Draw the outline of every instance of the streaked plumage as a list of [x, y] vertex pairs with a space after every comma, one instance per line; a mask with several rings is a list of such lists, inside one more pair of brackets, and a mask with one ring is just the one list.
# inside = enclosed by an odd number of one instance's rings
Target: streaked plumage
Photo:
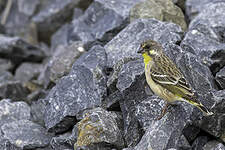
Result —
[[167, 56], [163, 53], [163, 49], [161, 45], [155, 41], [151, 40], [149, 40], [142, 43], [140, 48], [139, 53], [141, 53], [144, 58], [145, 68], [145, 74], [147, 82], [150, 87], [154, 93], [165, 100], [169, 103], [173, 103], [173, 102], [178, 100], [187, 102], [199, 108], [206, 115], [211, 115], [212, 113], [197, 100], [194, 93], [191, 88], [187, 81], [183, 75], [169, 57]]

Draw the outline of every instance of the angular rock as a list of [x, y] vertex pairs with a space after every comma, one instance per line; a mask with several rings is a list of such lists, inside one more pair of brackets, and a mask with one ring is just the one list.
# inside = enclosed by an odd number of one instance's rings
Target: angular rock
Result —
[[5, 83], [6, 81], [10, 81], [15, 79], [14, 78], [13, 75], [9, 72], [5, 71], [6, 72], [0, 72], [0, 84]]
[[20, 100], [26, 100], [26, 95], [27, 97], [29, 90], [24, 87], [23, 87], [22, 83], [18, 81], [8, 80], [9, 81], [5, 81], [1, 83], [0, 84], [0, 97], [3, 98], [9, 98], [13, 100], [13, 101]]
[[51, 0], [45, 7], [41, 9], [39, 13], [32, 18], [32, 22], [33, 20], [37, 25], [39, 36], [42, 40], [43, 41], [49, 42], [50, 38], [50, 37], [55, 31], [72, 18], [73, 12], [73, 8], [81, 1], [79, 0], [63, 0], [65, 1], [57, 0]]
[[[106, 57], [105, 50], [101, 46], [97, 45], [90, 50], [86, 53], [81, 56], [74, 64], [69, 75], [62, 78], [58, 81], [55, 87], [51, 90], [46, 98], [48, 104], [45, 109], [46, 110], [45, 117], [45, 126], [55, 132], [61, 132], [65, 131], [69, 128], [76, 123], [74, 119], [77, 113], [81, 112], [86, 109], [95, 107], [100, 106], [103, 99], [106, 94], [106, 79], [103, 70], [106, 64]], [[65, 126], [63, 125], [68, 124]]]
[[41, 50], [37, 47], [31, 45], [26, 42], [18, 37], [9, 37], [2, 35], [0, 35], [0, 57], [9, 59], [16, 64], [18, 64], [22, 62], [22, 61], [33, 62], [38, 62], [42, 61], [45, 56], [43, 51]]
[[84, 112], [84, 117], [76, 126], [78, 129], [78, 134], [77, 141], [74, 146], [74, 149], [79, 149], [79, 147], [86, 146], [97, 143], [107, 143], [111, 145], [115, 148], [120, 149], [124, 147], [124, 143], [122, 135], [121, 127], [122, 123], [122, 116], [114, 112], [109, 112], [101, 108], [96, 108], [89, 111]]
[[210, 139], [206, 136], [200, 136], [196, 138], [192, 144], [192, 150], [198, 150], [203, 149], [203, 147], [209, 140]]
[[175, 107], [160, 120], [158, 121], [154, 121], [152, 124], [145, 133], [141, 140], [138, 144], [134, 149], [135, 150], [147, 150], [151, 149], [158, 150], [173, 148], [178, 148], [180, 144], [179, 142], [182, 135], [182, 132], [185, 126], [197, 118], [192, 115], [193, 109], [189, 104], [183, 103], [179, 105]]
[[40, 99], [37, 101], [33, 101], [31, 105], [31, 120], [35, 123], [39, 124], [43, 126], [45, 125], [44, 123], [44, 119], [45, 107], [47, 103], [44, 99]]
[[225, 22], [223, 18], [225, 17], [224, 13], [225, 9], [225, 3], [221, 2], [217, 2], [219, 3], [211, 3], [206, 5], [204, 9], [200, 8], [202, 9], [201, 13], [192, 20], [189, 26], [189, 30], [181, 44], [181, 47], [187, 51], [197, 55], [201, 60], [202, 62], [208, 66], [210, 66], [210, 68], [214, 75], [225, 65], [225, 52], [223, 51], [225, 48], [224, 40], [225, 30]]
[[10, 60], [4, 59], [0, 59], [0, 72], [7, 71], [11, 71], [12, 70], [14, 66]]
[[204, 8], [207, 8], [206, 5], [207, 4], [212, 2], [213, 3], [219, 2], [223, 2], [223, 0], [203, 0], [199, 1], [193, 0], [186, 0], [185, 7], [186, 8], [185, 11], [187, 16], [189, 20], [193, 20]]
[[132, 60], [140, 59], [141, 55], [137, 53], [137, 51], [140, 45], [140, 43], [147, 39], [153, 39], [160, 42], [163, 45], [170, 42], [171, 43], [175, 43], [179, 41], [181, 41], [181, 35], [180, 35], [182, 32], [181, 28], [174, 24], [170, 23], [166, 23], [153, 19], [140, 19], [138, 20], [133, 22], [129, 25], [123, 30], [115, 37], [109, 42], [105, 45], [106, 52], [108, 59], [108, 67], [113, 68], [113, 73], [109, 79], [107, 85], [109, 86], [113, 84], [117, 79], [118, 78], [118, 74], [123, 66], [123, 65]]
[[154, 18], [163, 21], [173, 22], [174, 23], [181, 26], [181, 28], [185, 31], [187, 27], [185, 20], [184, 15], [182, 11], [178, 6], [174, 5], [172, 1], [170, 0], [146, 0], [135, 5], [132, 9], [130, 13], [130, 20], [133, 21], [136, 19], [143, 18]]
[[84, 11], [82, 9], [78, 8], [74, 8], [73, 19], [74, 20], [78, 18], [84, 14]]
[[9, 123], [17, 120], [30, 119], [30, 107], [24, 102], [13, 102], [9, 99], [4, 99], [0, 101], [0, 127], [6, 123]]
[[2, 134], [1, 132], [0, 135], [0, 150], [23, 150], [19, 148], [10, 143], [9, 140], [5, 139]]
[[210, 141], [207, 143], [206, 144], [203, 148], [203, 150], [221, 150], [225, 149], [225, 146], [221, 143], [217, 141], [213, 140], [215, 141]]
[[22, 63], [16, 70], [15, 75], [15, 79], [16, 79], [24, 83], [28, 82], [29, 81], [37, 79], [43, 67], [41, 64], [35, 63]]
[[9, 123], [4, 124], [1, 128], [2, 133], [4, 134], [4, 138], [8, 139], [10, 142], [12, 144], [22, 149], [32, 149], [42, 147], [44, 147], [48, 145], [50, 141], [51, 137], [47, 132], [45, 128], [44, 128], [39, 125], [27, 120], [18, 120], [20, 121], [16, 121]]
[[57, 47], [57, 48], [51, 60], [50, 61], [49, 65], [50, 69], [50, 78], [52, 82], [56, 82], [62, 77], [68, 74], [70, 71], [74, 62], [82, 55], [85, 51], [83, 43], [79, 41], [80, 42], [74, 42], [68, 46], [61, 46]]
[[197, 127], [192, 125], [188, 126], [183, 130], [183, 133], [185, 137], [188, 141], [189, 143], [193, 142], [194, 138], [195, 140], [198, 135], [200, 131], [201, 130]]
[[140, 0], [122, 0], [124, 1], [116, 0], [112, 1], [108, 0], [95, 0], [87, 9], [84, 14], [84, 15], [74, 20], [72, 26], [71, 30], [69, 34], [69, 41], [76, 41], [80, 40], [84, 42], [85, 44], [88, 43], [98, 40], [102, 41], [105, 43], [109, 41], [123, 28], [128, 24], [128, 18], [130, 9]]
[[225, 89], [225, 67], [223, 67], [220, 71], [216, 73], [216, 75], [215, 79], [217, 83], [217, 85], [218, 85], [220, 89]]
[[191, 150], [191, 147], [189, 143], [185, 137], [186, 136], [182, 135], [179, 140], [177, 144], [178, 149], [177, 147], [177, 149], [186, 150]]

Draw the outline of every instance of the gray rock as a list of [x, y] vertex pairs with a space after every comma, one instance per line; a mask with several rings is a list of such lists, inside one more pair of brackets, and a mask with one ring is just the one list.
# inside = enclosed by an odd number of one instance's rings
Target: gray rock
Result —
[[197, 121], [197, 125], [203, 130], [207, 132], [216, 137], [220, 137], [221, 139], [225, 141], [224, 134], [225, 136], [225, 126], [223, 123], [225, 120], [224, 114], [225, 112], [224, 110], [225, 106], [224, 99], [225, 95], [225, 91], [223, 90], [221, 91], [217, 91], [213, 92], [213, 94], [211, 100], [213, 103], [212, 109], [214, 113], [214, 115], [206, 117], [199, 121]]
[[12, 101], [8, 99], [4, 99], [0, 101], [0, 127], [6, 123], [9, 123], [17, 120], [30, 119], [30, 107], [24, 102], [12, 102]]
[[51, 37], [51, 53], [55, 54], [53, 53], [55, 52], [57, 47], [60, 45], [64, 45], [64, 46], [68, 45], [68, 36], [69, 32], [70, 24], [65, 24], [57, 30]]
[[209, 140], [210, 139], [206, 136], [200, 136], [196, 138], [192, 144], [192, 149], [195, 150], [199, 150], [203, 149], [203, 147]]
[[182, 132], [185, 126], [197, 118], [192, 116], [193, 109], [189, 104], [183, 103], [182, 104], [175, 107], [160, 120], [158, 121], [154, 121], [152, 124], [145, 133], [141, 140], [138, 144], [134, 149], [137, 150], [147, 150], [151, 149], [158, 150], [173, 148], [178, 148], [180, 145], [180, 137], [182, 136]]
[[43, 67], [41, 64], [35, 63], [22, 63], [16, 70], [15, 75], [15, 79], [16, 79], [24, 83], [28, 82], [29, 81], [37, 79]]
[[225, 148], [225, 146], [221, 143], [217, 141], [209, 141], [208, 144], [207, 142], [203, 148], [203, 150], [224, 150]]
[[217, 71], [215, 79], [217, 83], [217, 85], [220, 87], [218, 88], [225, 89], [225, 67], [223, 68], [218, 72]]
[[163, 21], [172, 22], [176, 24], [181, 26], [181, 27], [184, 31], [188, 28], [187, 27], [185, 20], [184, 15], [181, 9], [177, 6], [170, 0], [146, 0], [135, 5], [132, 9], [130, 13], [130, 20], [132, 21], [139, 18], [154, 18]]
[[12, 70], [14, 66], [10, 60], [6, 59], [0, 59], [0, 72], [7, 71], [11, 71]]
[[[113, 112], [109, 112], [101, 108], [97, 108], [87, 111], [85, 111], [83, 115], [83, 119], [76, 125], [78, 133], [77, 141], [74, 146], [74, 149], [79, 149], [79, 147], [87, 146], [91, 144], [98, 143], [102, 143], [104, 142], [109, 144], [118, 149], [120, 149], [124, 147], [124, 143], [121, 129], [122, 121], [122, 117], [120, 114]], [[105, 149], [107, 148], [103, 148], [101, 149]], [[93, 149], [93, 148], [94, 147], [90, 148]]]
[[197, 127], [193, 125], [190, 125], [186, 127], [183, 131], [183, 133], [185, 137], [188, 141], [189, 143], [190, 141], [190, 143], [194, 141], [194, 138], [195, 140], [198, 135], [200, 131], [201, 130]]
[[73, 8], [81, 1], [79, 0], [63, 0], [65, 1], [57, 0], [51, 0], [46, 6], [41, 9], [39, 13], [32, 18], [32, 22], [33, 20], [37, 25], [38, 30], [40, 38], [43, 40], [48, 42], [50, 40], [50, 36], [59, 28], [65, 23], [71, 19], [73, 14]]
[[96, 40], [101, 40], [99, 41], [107, 42], [112, 39], [112, 37], [116, 35], [123, 27], [125, 27], [128, 22], [128, 18], [130, 9], [140, 0], [122, 0], [124, 1], [116, 0], [112, 1], [108, 0], [95, 0], [88, 8], [85, 12], [84, 15], [74, 20], [72, 26], [71, 31], [69, 35], [69, 41], [75, 41], [80, 40], [86, 43], [92, 42]]
[[10, 72], [4, 71], [5, 72], [0, 72], [0, 84], [7, 82], [5, 81], [10, 81], [14, 80], [14, 78], [12, 74]]
[[[77, 113], [81, 112], [86, 109], [95, 107], [100, 106], [103, 99], [106, 94], [106, 79], [103, 72], [103, 69], [106, 64], [106, 56], [104, 48], [100, 46], [95, 46], [90, 50], [81, 56], [74, 64], [70, 73], [66, 76], [62, 78], [58, 81], [56, 85], [49, 93], [46, 99], [48, 103], [46, 107], [45, 120], [45, 124], [47, 128], [55, 132], [61, 132], [66, 130], [72, 126], [75, 122], [74, 118]], [[65, 126], [63, 125], [68, 124]]]
[[33, 101], [36, 101], [40, 99], [45, 98], [48, 93], [49, 92], [42, 89], [37, 89], [31, 93], [27, 96], [27, 100], [25, 101], [29, 104], [32, 104]]
[[74, 8], [73, 19], [74, 20], [78, 18], [84, 14], [84, 11], [82, 9], [78, 8]]
[[185, 11], [187, 16], [189, 20], [193, 20], [204, 8], [208, 8], [206, 6], [206, 4], [213, 2], [212, 3], [220, 2], [224, 2], [224, 0], [203, 0], [199, 1], [193, 0], [186, 0], [185, 7]]
[[130, 24], [108, 43], [105, 46], [106, 51], [108, 59], [108, 67], [113, 68], [114, 72], [113, 73], [109, 79], [107, 85], [110, 86], [117, 80], [118, 76], [118, 74], [123, 66], [123, 65], [132, 60], [140, 59], [141, 55], [136, 53], [140, 45], [140, 43], [147, 39], [153, 39], [160, 42], [161, 44], [170, 43], [168, 42], [175, 43], [181, 41], [181, 37], [180, 33], [182, 33], [182, 32], [181, 28], [174, 24], [170, 23], [166, 23], [153, 19], [141, 19], [136, 21], [135, 21]]
[[191, 147], [189, 143], [185, 137], [186, 136], [182, 135], [179, 140], [177, 144], [177, 149], [182, 150], [191, 150]]
[[43, 89], [47, 89], [50, 88], [51, 83], [50, 76], [50, 67], [48, 62], [51, 60], [49, 59], [48, 58], [46, 63], [45, 63], [43, 68], [38, 78], [38, 81], [37, 82], [45, 88]]
[[4, 9], [6, 5], [7, 0], [3, 0], [1, 1], [0, 2], [0, 15]]
[[28, 90], [28, 89], [23, 86], [21, 82], [17, 81], [9, 80], [7, 81], [3, 81], [5, 82], [0, 83], [0, 97], [3, 98], [9, 98], [13, 100], [13, 101], [20, 100], [26, 100], [26, 96], [27, 96], [29, 91]]
[[225, 61], [224, 60], [225, 56], [225, 52], [223, 51], [225, 48], [224, 40], [225, 28], [225, 22], [223, 18], [225, 17], [224, 13], [225, 9], [225, 3], [219, 2], [221, 3], [211, 3], [206, 5], [204, 9], [200, 8], [202, 9], [201, 13], [192, 20], [189, 26], [189, 30], [181, 44], [181, 47], [187, 51], [197, 55], [201, 60], [203, 63], [210, 67], [214, 75], [225, 65]]
[[32, 2], [28, 0], [21, 0], [19, 1], [18, 2], [18, 8], [19, 12], [20, 12], [28, 16], [32, 16], [35, 12], [37, 8], [40, 3], [40, 1], [38, 0], [33, 0]]
[[12, 144], [22, 149], [32, 149], [42, 147], [44, 147], [48, 145], [50, 141], [51, 137], [47, 132], [45, 128], [44, 128], [39, 125], [27, 120], [18, 120], [20, 121], [16, 121], [9, 123], [4, 124], [1, 128], [2, 133], [4, 134], [4, 138], [8, 139], [10, 142]]
[[0, 150], [23, 150], [19, 148], [10, 143], [9, 140], [5, 139], [2, 134], [1, 132], [0, 135]]
[[79, 41], [80, 42], [74, 42], [68, 46], [58, 46], [51, 60], [50, 61], [49, 65], [50, 69], [50, 79], [52, 82], [56, 82], [62, 77], [68, 74], [70, 71], [74, 62], [82, 55], [85, 51], [83, 43]]
[[47, 103], [44, 99], [40, 99], [37, 101], [33, 101], [31, 105], [31, 120], [34, 122], [43, 126], [45, 125], [44, 123], [44, 119], [45, 107]]
[[16, 64], [18, 64], [23, 61], [32, 62], [38, 62], [42, 61], [45, 56], [43, 51], [36, 47], [29, 44], [20, 38], [18, 37], [9, 37], [2, 35], [0, 35], [0, 57], [3, 57], [9, 59]]

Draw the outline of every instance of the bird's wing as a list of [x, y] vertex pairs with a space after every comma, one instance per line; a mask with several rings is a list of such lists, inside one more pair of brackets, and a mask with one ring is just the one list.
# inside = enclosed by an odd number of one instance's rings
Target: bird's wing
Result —
[[166, 56], [164, 54], [164, 57], [156, 61], [152, 66], [150, 71], [152, 80], [163, 87], [175, 94], [185, 98], [191, 98], [194, 94], [186, 79], [185, 79], [183, 75], [178, 69], [174, 63]]

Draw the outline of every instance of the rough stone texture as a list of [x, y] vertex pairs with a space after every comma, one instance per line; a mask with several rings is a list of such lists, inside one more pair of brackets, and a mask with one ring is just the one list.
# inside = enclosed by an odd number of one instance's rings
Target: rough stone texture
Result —
[[9, 99], [4, 99], [0, 101], [0, 127], [6, 123], [9, 123], [17, 120], [30, 119], [30, 108], [26, 103], [22, 102], [13, 102]]
[[178, 6], [174, 5], [172, 1], [170, 0], [146, 0], [146, 1], [136, 4], [132, 9], [130, 13], [130, 20], [132, 21], [136, 19], [143, 18], [154, 18], [163, 21], [172, 22], [178, 25], [180, 25], [183, 30], [187, 30], [187, 26], [185, 20], [184, 15], [182, 11]]
[[180, 35], [182, 32], [181, 28], [174, 24], [170, 23], [166, 23], [153, 19], [140, 19], [131, 23], [108, 43], [105, 46], [106, 51], [108, 59], [108, 67], [113, 68], [114, 71], [108, 81], [108, 86], [112, 85], [117, 79], [118, 78], [118, 74], [123, 65], [132, 60], [140, 59], [141, 55], [136, 53], [140, 45], [140, 43], [147, 39], [153, 39], [160, 42], [162, 44], [169, 43], [175, 43], [182, 40]]
[[[66, 130], [75, 124], [74, 116], [79, 112], [84, 110], [88, 108], [92, 108], [101, 105], [101, 102], [106, 93], [106, 79], [103, 73], [103, 69], [106, 64], [106, 57], [104, 48], [100, 46], [94, 46], [93, 48], [79, 58], [73, 66], [70, 74], [60, 79], [54, 88], [50, 92], [46, 99], [48, 103], [46, 107], [45, 120], [45, 124], [48, 129], [52, 129], [55, 132], [61, 132]], [[65, 126], [63, 125], [68, 124]]]
[[4, 124], [1, 128], [2, 133], [4, 134], [4, 138], [8, 139], [10, 142], [11, 143], [16, 146], [23, 149], [32, 149], [40, 147], [44, 147], [48, 145], [50, 141], [51, 137], [44, 128], [39, 125], [27, 120], [18, 120], [20, 121], [16, 121], [9, 123]]
[[0, 97], [3, 98], [9, 98], [13, 100], [13, 101], [18, 100], [25, 100], [28, 93], [28, 90], [24, 87], [23, 87], [22, 83], [18, 81], [9, 80], [7, 81], [8, 80], [1, 82], [0, 85]]
[[84, 46], [82, 42], [74, 42], [68, 46], [58, 46], [51, 60], [50, 61], [49, 65], [50, 69], [50, 78], [52, 82], [56, 82], [62, 77], [68, 74], [70, 71], [73, 64], [80, 56], [81, 55], [85, 52]]
[[78, 134], [77, 141], [74, 146], [74, 149], [78, 149], [79, 147], [86, 146], [91, 145], [89, 144], [100, 143], [105, 142], [109, 144], [118, 149], [120, 149], [124, 147], [124, 143], [122, 135], [123, 135], [121, 129], [120, 130], [122, 123], [122, 116], [113, 112], [109, 112], [101, 108], [96, 108], [89, 111], [84, 112], [83, 118], [76, 126], [78, 129]]
[[17, 64], [21, 62], [21, 61], [38, 62], [42, 61], [45, 56], [44, 57], [44, 52], [37, 47], [31, 45], [26, 42], [18, 37], [9, 37], [2, 35], [0, 35], [0, 57], [9, 59], [13, 62]]
[[34, 122], [43, 126], [45, 125], [44, 122], [44, 117], [46, 102], [44, 99], [40, 99], [37, 101], [33, 101], [31, 105], [31, 120]]
[[10, 60], [4, 59], [0, 59], [0, 72], [8, 71], [12, 70], [12, 69], [14, 66]]
[[207, 142], [203, 148], [203, 150], [224, 150], [225, 148], [225, 146], [221, 143], [217, 141], [209, 141], [208, 144]]
[[198, 135], [200, 131], [201, 130], [197, 127], [192, 125], [188, 126], [183, 130], [183, 133], [185, 137], [190, 143], [193, 142], [194, 138], [195, 140]]
[[180, 141], [180, 137], [182, 137], [182, 132], [185, 126], [189, 123], [196, 119], [192, 114], [193, 110], [193, 109], [189, 104], [183, 103], [175, 107], [160, 120], [158, 121], [154, 121], [152, 124], [145, 133], [141, 140], [138, 144], [134, 149], [137, 150], [147, 150], [151, 149], [158, 150], [173, 148], [178, 148], [180, 144], [179, 141]]
[[15, 75], [15, 79], [19, 80], [20, 81], [25, 83], [26, 82], [30, 81], [34, 79], [38, 79], [37, 78], [39, 75], [41, 71], [43, 66], [41, 64], [33, 63], [22, 63], [16, 70]]
[[124, 1], [116, 0], [113, 1], [109, 0], [95, 0], [88, 8], [85, 12], [84, 15], [73, 21], [72, 27], [69, 36], [69, 41], [75, 41], [80, 40], [86, 43], [92, 42], [96, 40], [101, 40], [99, 41], [107, 42], [112, 39], [112, 37], [118, 33], [128, 22], [128, 18], [130, 9], [139, 1], [142, 1], [140, 0], [122, 0]]
[[214, 75], [217, 72], [225, 65], [225, 52], [223, 51], [225, 48], [224, 40], [225, 28], [225, 23], [224, 19], [225, 15], [223, 12], [225, 11], [225, 3], [220, 2], [222, 3], [218, 3], [212, 4], [213, 3], [208, 4], [205, 6], [206, 8], [202, 10], [200, 14], [193, 19], [189, 26], [189, 30], [185, 36], [184, 40], [182, 41], [181, 46], [185, 50], [197, 55], [200, 58], [202, 62], [210, 67]]
[[1, 132], [0, 135], [0, 150], [23, 150], [19, 148], [10, 143], [9, 140], [5, 139], [2, 134]]
[[225, 89], [225, 67], [223, 68], [218, 72], [217, 71], [215, 79], [218, 84], [219, 88], [224, 89]]
[[13, 80], [14, 79], [13, 75], [9, 72], [5, 71], [1, 72], [0, 73], [0, 84], [5, 83], [7, 81]]
[[178, 149], [177, 147], [177, 149], [181, 150], [179, 149], [184, 150], [191, 150], [191, 147], [189, 143], [185, 137], [186, 136], [182, 135], [179, 140], [177, 144]]
[[207, 8], [206, 4], [210, 3], [210, 2], [214, 3], [219, 2], [224, 2], [224, 0], [203, 0], [199, 1], [193, 0], [186, 0], [185, 6], [186, 10], [185, 8], [186, 15], [187, 15], [189, 20], [193, 20], [195, 17], [196, 16], [205, 8]]
[[51, 0], [49, 4], [42, 8], [39, 13], [32, 18], [32, 22], [33, 21], [37, 24], [37, 28], [39, 33], [39, 36], [44, 40], [48, 42], [50, 40], [50, 36], [59, 28], [66, 22], [69, 21], [73, 14], [73, 8], [78, 4], [80, 0], [62, 0], [64, 1], [58, 0]]
[[203, 149], [203, 147], [209, 140], [210, 139], [206, 136], [200, 136], [196, 138], [192, 144], [192, 150], [199, 150]]

